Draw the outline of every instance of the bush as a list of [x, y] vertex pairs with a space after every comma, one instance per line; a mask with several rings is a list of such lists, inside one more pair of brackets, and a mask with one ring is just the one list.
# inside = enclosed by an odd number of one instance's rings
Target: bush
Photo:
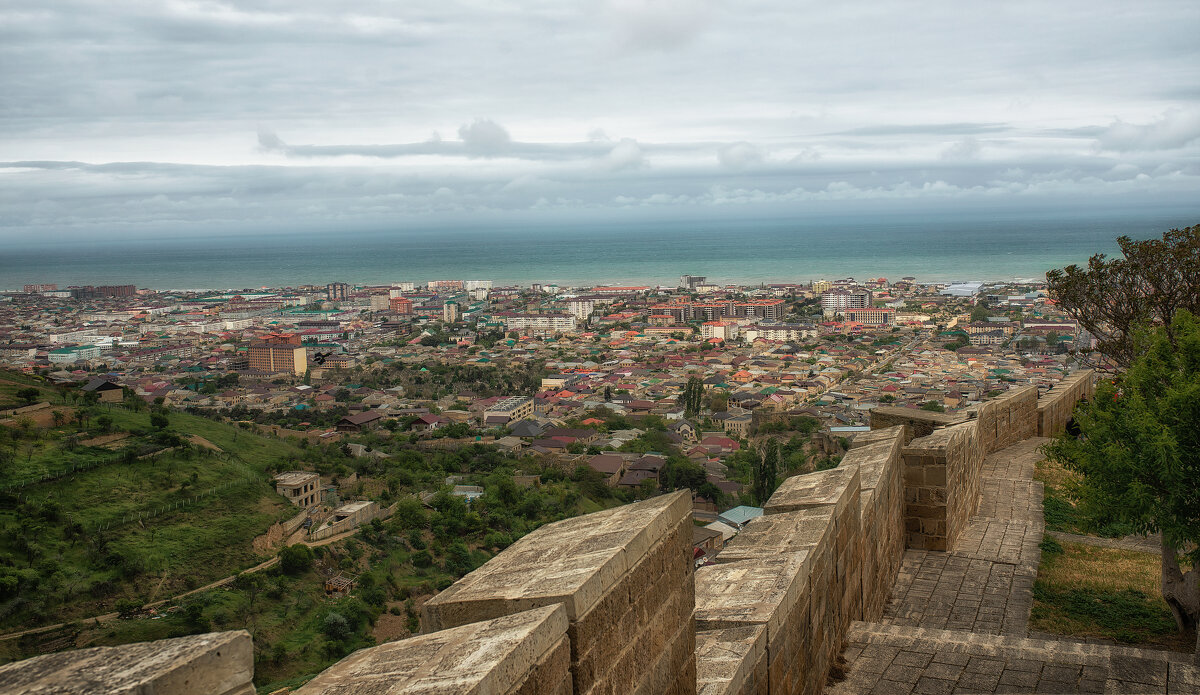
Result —
[[353, 634], [353, 629], [349, 622], [344, 616], [337, 612], [331, 611], [325, 617], [323, 623], [323, 631], [331, 640], [342, 641], [349, 639]]
[[314, 560], [312, 549], [307, 546], [298, 544], [286, 547], [279, 552], [281, 570], [286, 574], [294, 576], [301, 574], [312, 567]]

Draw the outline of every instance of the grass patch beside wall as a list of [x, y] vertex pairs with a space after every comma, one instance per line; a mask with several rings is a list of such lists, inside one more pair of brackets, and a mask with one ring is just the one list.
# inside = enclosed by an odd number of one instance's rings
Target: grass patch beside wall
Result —
[[1150, 646], [1188, 652], [1194, 649], [1194, 638], [1177, 632], [1175, 622], [1161, 594], [1160, 557], [1154, 554], [1076, 544], [1046, 541], [1042, 544], [1043, 555], [1034, 589], [1034, 601], [1030, 625], [1031, 630], [1078, 637], [1100, 638], [1130, 645]]

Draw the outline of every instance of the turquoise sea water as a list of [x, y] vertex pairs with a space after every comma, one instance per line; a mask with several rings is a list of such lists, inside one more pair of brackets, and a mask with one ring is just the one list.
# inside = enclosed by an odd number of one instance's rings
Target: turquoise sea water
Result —
[[681, 274], [705, 275], [716, 282], [802, 282], [817, 278], [914, 276], [921, 280], [996, 280], [1041, 277], [1048, 269], [1085, 261], [1093, 252], [1115, 253], [1117, 235], [1147, 237], [1200, 221], [1176, 215], [1110, 215], [1066, 215], [1009, 217], [881, 217], [816, 221], [774, 220], [569, 225], [521, 228], [484, 226], [365, 232], [194, 236], [150, 241], [26, 242], [11, 244], [0, 253], [0, 289], [18, 288], [24, 283], [93, 284], [130, 284], [154, 288], [241, 288], [341, 281], [355, 283], [422, 282], [435, 279], [489, 279], [501, 284], [675, 283]]

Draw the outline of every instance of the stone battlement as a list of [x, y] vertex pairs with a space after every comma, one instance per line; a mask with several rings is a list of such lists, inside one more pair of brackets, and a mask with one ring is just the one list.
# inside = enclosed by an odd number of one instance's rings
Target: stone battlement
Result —
[[[1039, 399], [1036, 387], [1017, 388], [969, 413], [949, 415], [889, 407], [872, 410], [872, 431], [858, 435], [837, 468], [787, 478], [764, 506], [765, 515], [751, 520], [717, 557], [717, 563], [693, 570], [691, 496], [684, 491], [542, 526], [424, 604], [423, 635], [358, 651], [324, 671], [297, 692], [309, 695], [364, 693], [562, 695], [655, 695], [677, 693], [712, 695], [787, 695], [821, 693], [854, 622], [880, 620], [906, 549], [945, 550], [979, 507], [983, 458], [989, 453], [1064, 426], [1074, 403], [1090, 394], [1093, 375], [1086, 371], [1067, 380]], [[0, 667], [0, 678], [15, 693], [161, 692], [233, 695], [251, 694], [252, 652], [248, 633], [234, 632], [48, 655]]]

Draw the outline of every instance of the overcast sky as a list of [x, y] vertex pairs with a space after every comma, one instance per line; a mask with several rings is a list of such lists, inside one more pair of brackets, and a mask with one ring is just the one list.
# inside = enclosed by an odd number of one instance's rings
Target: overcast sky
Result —
[[0, 237], [68, 238], [98, 230], [127, 234], [306, 227], [375, 229], [448, 220], [603, 219], [623, 215], [715, 216], [797, 215], [882, 209], [913, 211], [972, 207], [1006, 209], [1154, 205], [1200, 210], [1200, 1], [802, 2], [791, 0], [382, 1], [0, 0]]

